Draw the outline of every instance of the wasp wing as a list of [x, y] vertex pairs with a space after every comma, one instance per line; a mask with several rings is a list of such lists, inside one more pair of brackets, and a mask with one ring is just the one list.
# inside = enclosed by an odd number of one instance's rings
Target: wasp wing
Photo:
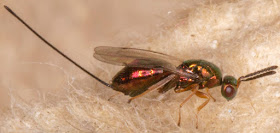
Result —
[[133, 48], [116, 47], [104, 46], [99, 46], [101, 47], [97, 47], [93, 50], [95, 51], [94, 56], [97, 59], [103, 62], [105, 62], [111, 64], [124, 66], [133, 67], [155, 68], [162, 68], [166, 70], [168, 70], [186, 77], [194, 78], [198, 76], [196, 75], [177, 71], [176, 67], [182, 63], [183, 62], [181, 59], [161, 53], [148, 50]]

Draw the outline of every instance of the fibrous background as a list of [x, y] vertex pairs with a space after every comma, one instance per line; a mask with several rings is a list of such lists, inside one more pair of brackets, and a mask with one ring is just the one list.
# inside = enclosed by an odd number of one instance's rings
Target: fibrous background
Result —
[[276, 0], [178, 0], [174, 1], [166, 0], [126, 0], [120, 1], [110, 0], [106, 1], [100, 0], [59, 0], [38, 1], [34, 0], [13, 0], [0, 2], [0, 63], [0, 132], [155, 132], [280, 132], [280, 88], [279, 69], [276, 70], [277, 74], [251, 81], [241, 83], [237, 96], [229, 102], [221, 96], [220, 87], [210, 89], [212, 96], [216, 98], [216, 102], [211, 101], [198, 115], [198, 129], [195, 128], [197, 107], [206, 100], [194, 96], [182, 107], [182, 120], [181, 127], [177, 126], [179, 104], [191, 93], [185, 92], [177, 94], [172, 90], [164, 94], [159, 94], [155, 91], [127, 104], [128, 96], [120, 95], [114, 97], [108, 101], [111, 96], [118, 93], [93, 79], [48, 47], [28, 30], [4, 9], [3, 4], [11, 8], [38, 32], [67, 55], [103, 80], [109, 82], [112, 78], [122, 67], [103, 63], [93, 58], [93, 49], [98, 46], [114, 46], [146, 49], [160, 52], [184, 59], [203, 59], [218, 65], [224, 75], [232, 75], [236, 78], [272, 65], [280, 65], [280, 1]]

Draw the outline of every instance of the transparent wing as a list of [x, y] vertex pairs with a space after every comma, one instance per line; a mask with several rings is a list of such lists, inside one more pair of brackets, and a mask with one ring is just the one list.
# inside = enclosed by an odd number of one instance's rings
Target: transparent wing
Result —
[[187, 77], [192, 77], [193, 79], [196, 75], [191, 74], [187, 73], [184, 73], [177, 71], [176, 67], [182, 63], [183, 62], [181, 59], [161, 53], [147, 50], [132, 48], [115, 47], [105, 46], [99, 46], [101, 47], [97, 47], [93, 50], [95, 51], [94, 56], [97, 59], [103, 62], [110, 63], [110, 64], [126, 66], [133, 67], [155, 68], [159, 67]]

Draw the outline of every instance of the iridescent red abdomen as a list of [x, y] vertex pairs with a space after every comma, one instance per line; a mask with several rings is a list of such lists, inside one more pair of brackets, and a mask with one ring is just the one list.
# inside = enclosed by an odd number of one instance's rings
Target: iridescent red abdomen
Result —
[[156, 68], [150, 69], [152, 68], [134, 67], [124, 67], [119, 73], [118, 72], [114, 78], [113, 78], [111, 86], [112, 85], [115, 89], [117, 91], [119, 91], [123, 93], [132, 97], [140, 94], [147, 90], [149, 87], [173, 73], [169, 72], [171, 71], [164, 70], [161, 68]]

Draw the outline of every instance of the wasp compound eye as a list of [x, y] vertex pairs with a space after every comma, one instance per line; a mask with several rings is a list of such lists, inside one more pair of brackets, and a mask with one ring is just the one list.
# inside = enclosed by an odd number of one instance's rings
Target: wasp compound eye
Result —
[[225, 76], [222, 84], [221, 92], [224, 98], [225, 97], [228, 101], [232, 99], [236, 96], [236, 94], [238, 89], [237, 86], [237, 81], [234, 77], [230, 76]]

